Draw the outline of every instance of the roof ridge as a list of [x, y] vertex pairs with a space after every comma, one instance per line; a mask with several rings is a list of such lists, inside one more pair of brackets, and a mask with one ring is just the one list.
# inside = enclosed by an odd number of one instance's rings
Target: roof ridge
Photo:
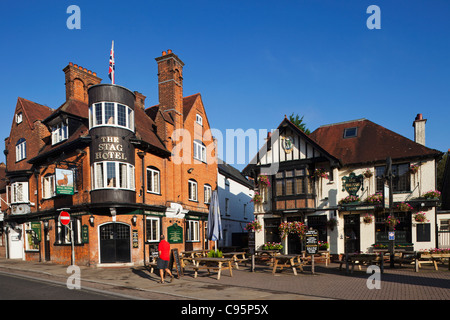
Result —
[[334, 123], [323, 125], [322, 124], [319, 128], [332, 126], [345, 124], [355, 122], [365, 121], [369, 120], [366, 118], [361, 118], [359, 119], [351, 120], [340, 122]]

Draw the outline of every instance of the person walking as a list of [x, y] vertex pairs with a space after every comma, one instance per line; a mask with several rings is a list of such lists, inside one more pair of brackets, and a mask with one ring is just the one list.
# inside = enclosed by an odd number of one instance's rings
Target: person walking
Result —
[[171, 283], [173, 279], [173, 276], [169, 268], [168, 269], [170, 257], [170, 244], [165, 240], [165, 236], [161, 234], [160, 238], [160, 242], [158, 246], [158, 252], [159, 256], [157, 262], [157, 267], [159, 270], [161, 279], [158, 283], [164, 283], [164, 280], [165, 276], [164, 272], [167, 272], [171, 278], [170, 281]]

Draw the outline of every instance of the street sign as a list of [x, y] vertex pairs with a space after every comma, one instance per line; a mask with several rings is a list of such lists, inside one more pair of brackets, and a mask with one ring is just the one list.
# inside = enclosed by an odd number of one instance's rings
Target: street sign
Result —
[[395, 240], [395, 232], [393, 231], [389, 231], [388, 234], [388, 240], [392, 241]]
[[65, 211], [61, 211], [60, 216], [59, 214], [59, 219], [62, 225], [67, 226], [70, 222], [70, 215], [69, 213]]

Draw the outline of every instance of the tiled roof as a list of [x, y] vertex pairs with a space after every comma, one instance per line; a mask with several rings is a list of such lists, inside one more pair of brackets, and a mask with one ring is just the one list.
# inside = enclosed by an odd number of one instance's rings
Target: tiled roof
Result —
[[20, 97], [18, 97], [18, 102], [17, 102], [22, 108], [24, 114], [24, 118], [28, 123], [30, 127], [30, 128], [34, 128], [34, 122], [38, 120], [42, 121], [44, 119], [50, 115], [50, 114], [55, 111], [49, 107], [42, 105]]
[[[429, 158], [436, 157], [442, 154], [440, 151], [428, 148], [375, 123], [366, 119], [350, 121], [322, 126], [310, 134], [310, 137], [331, 154], [340, 160], [343, 165], [370, 163], [381, 161], [385, 161], [388, 156], [393, 159], [420, 158]], [[344, 138], [344, 129], [357, 128], [357, 133], [355, 137]]]

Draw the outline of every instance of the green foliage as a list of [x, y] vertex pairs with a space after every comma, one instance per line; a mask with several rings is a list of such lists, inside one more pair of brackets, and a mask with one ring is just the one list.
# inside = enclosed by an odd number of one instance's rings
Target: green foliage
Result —
[[301, 130], [306, 134], [308, 135], [312, 132], [306, 127], [306, 125], [303, 121], [304, 116], [303, 116], [300, 118], [298, 114], [294, 116], [294, 113], [291, 113], [293, 114], [289, 116], [289, 120], [294, 124]]
[[223, 257], [223, 253], [220, 251], [210, 250], [208, 254], [208, 257], [211, 258], [221, 258]]

